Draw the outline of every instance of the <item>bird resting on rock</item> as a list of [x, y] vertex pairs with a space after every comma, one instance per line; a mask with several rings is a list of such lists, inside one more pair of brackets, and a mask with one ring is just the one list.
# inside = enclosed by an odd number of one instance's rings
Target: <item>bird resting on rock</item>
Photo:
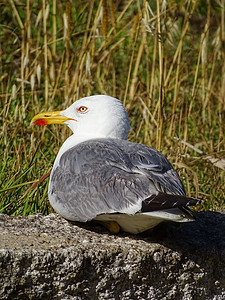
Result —
[[79, 99], [64, 111], [44, 112], [37, 115], [31, 120], [34, 125], [65, 124], [74, 132], [63, 144], [57, 155], [50, 177], [48, 193], [50, 203], [57, 213], [69, 220], [83, 222], [94, 220], [101, 222], [113, 232], [118, 232], [120, 228], [124, 231], [135, 234], [151, 229], [163, 221], [187, 222], [194, 219], [188, 206], [198, 205], [199, 200], [187, 197], [182, 183], [177, 173], [163, 154], [148, 146], [127, 141], [130, 124], [125, 108], [118, 99], [104, 95], [97, 95]]

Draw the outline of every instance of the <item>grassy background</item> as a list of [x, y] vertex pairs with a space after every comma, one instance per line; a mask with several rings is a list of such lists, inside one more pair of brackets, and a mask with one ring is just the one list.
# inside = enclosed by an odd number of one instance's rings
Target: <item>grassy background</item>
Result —
[[47, 198], [48, 178], [44, 180], [43, 176], [50, 170], [61, 143], [71, 134], [68, 128], [53, 125], [43, 128], [30, 126], [30, 121], [35, 114], [42, 111], [64, 109], [77, 99], [94, 94], [106, 94], [119, 98], [126, 106], [131, 123], [129, 140], [150, 145], [162, 151], [173, 164], [181, 176], [189, 196], [204, 198], [204, 204], [198, 209], [212, 209], [217, 210], [225, 208], [225, 165], [223, 159], [225, 155], [225, 31], [224, 0], [206, 1], [175, 1], [107, 0], [101, 1], [11, 0], [0, 2], [0, 29], [0, 125], [1, 129], [0, 152], [0, 212], [12, 215], [25, 215], [37, 212], [47, 213], [51, 211]]

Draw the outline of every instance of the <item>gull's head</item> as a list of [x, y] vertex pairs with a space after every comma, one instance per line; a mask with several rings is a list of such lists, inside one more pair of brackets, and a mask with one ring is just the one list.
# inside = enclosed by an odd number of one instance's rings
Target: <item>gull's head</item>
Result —
[[44, 112], [37, 115], [32, 119], [32, 123], [36, 125], [61, 124], [65, 124], [77, 135], [95, 137], [105, 137], [112, 138], [127, 139], [129, 131], [129, 120], [125, 109], [121, 102], [117, 99], [106, 95], [97, 95], [95, 96], [86, 97], [78, 100], [65, 110], [52, 112]]

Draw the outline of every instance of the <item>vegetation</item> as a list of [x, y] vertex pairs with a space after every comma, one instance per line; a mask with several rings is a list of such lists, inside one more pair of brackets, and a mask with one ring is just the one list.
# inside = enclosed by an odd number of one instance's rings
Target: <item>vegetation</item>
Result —
[[1, 9], [0, 20], [0, 124], [1, 128], [0, 151], [0, 190], [1, 194], [0, 212], [12, 215], [25, 215], [37, 212], [48, 213], [52, 211], [47, 198], [48, 174], [61, 144], [71, 134], [68, 128], [52, 125], [44, 128], [29, 126], [33, 116], [42, 111], [64, 109], [76, 100], [85, 96], [97, 94], [107, 94], [118, 98], [125, 104], [131, 123], [129, 140], [147, 144], [162, 151], [178, 171], [183, 181], [189, 196], [204, 198], [203, 205], [198, 209], [224, 209], [225, 205], [225, 160], [225, 124], [225, 0], [196, 1], [182, 0], [167, 1], [163, 0], [148, 1], [144, 0], [61, 1], [3, 0], [0, 4]]

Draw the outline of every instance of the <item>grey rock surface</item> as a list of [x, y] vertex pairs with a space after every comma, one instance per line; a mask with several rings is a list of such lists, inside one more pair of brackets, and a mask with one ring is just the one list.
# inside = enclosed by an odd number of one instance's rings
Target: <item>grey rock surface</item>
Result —
[[93, 299], [225, 299], [225, 217], [224, 213], [208, 212], [196, 213], [196, 222], [179, 224], [171, 223], [164, 223], [155, 228], [153, 232], [134, 236], [123, 233], [112, 235], [100, 226], [91, 223], [81, 224], [68, 222], [55, 213], [45, 216], [38, 214], [27, 217], [11, 217], [4, 215], [0, 215], [0, 299]]

